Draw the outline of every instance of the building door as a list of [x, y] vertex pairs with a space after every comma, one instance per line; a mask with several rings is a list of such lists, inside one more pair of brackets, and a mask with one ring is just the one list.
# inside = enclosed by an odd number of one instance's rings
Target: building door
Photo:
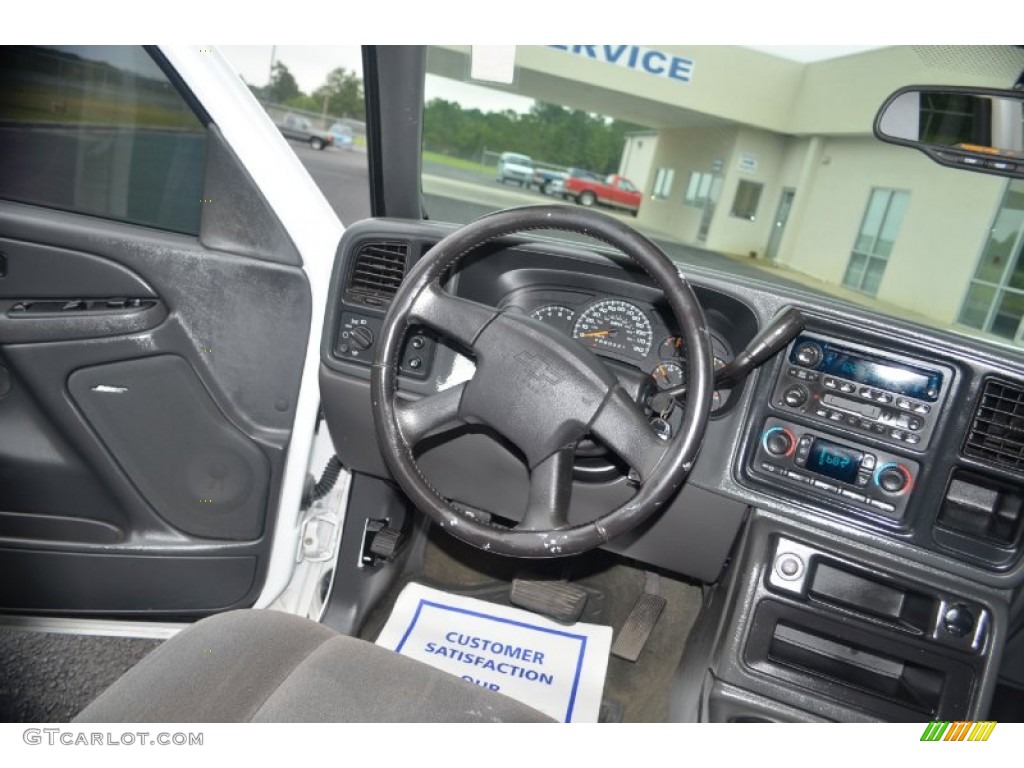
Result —
[[704, 198], [701, 219], [699, 225], [697, 236], [698, 242], [706, 242], [708, 233], [713, 220], [717, 201], [722, 185], [722, 177], [714, 173], [710, 179], [710, 187], [707, 194]]
[[871, 296], [876, 296], [910, 199], [909, 192], [875, 187], [871, 193], [857, 238], [855, 242], [843, 281], [843, 285]]
[[775, 261], [785, 228], [792, 206], [796, 190], [792, 188], [784, 188], [780, 199], [769, 240], [766, 248], [765, 255], [768, 260]]

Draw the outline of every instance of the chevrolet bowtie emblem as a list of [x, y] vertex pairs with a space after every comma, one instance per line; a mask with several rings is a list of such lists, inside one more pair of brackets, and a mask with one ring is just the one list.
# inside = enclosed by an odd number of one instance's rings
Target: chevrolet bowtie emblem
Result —
[[541, 356], [524, 350], [516, 354], [514, 358], [521, 366], [524, 371], [532, 378], [540, 382], [552, 385], [558, 384], [562, 379], [556, 372], [552, 366]]

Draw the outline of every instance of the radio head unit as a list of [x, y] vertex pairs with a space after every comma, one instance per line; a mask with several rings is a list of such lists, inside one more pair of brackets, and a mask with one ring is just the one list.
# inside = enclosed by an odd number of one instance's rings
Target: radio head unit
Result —
[[800, 414], [812, 420], [865, 435], [889, 444], [903, 446], [916, 451], [923, 451], [929, 443], [936, 419], [947, 394], [953, 375], [952, 368], [911, 359], [894, 358], [889, 354], [819, 335], [805, 333], [796, 338], [791, 345], [772, 397], [772, 406], [789, 414]]

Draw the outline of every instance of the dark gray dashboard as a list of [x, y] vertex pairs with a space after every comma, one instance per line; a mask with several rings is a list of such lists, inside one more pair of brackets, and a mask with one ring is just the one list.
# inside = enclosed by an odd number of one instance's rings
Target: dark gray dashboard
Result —
[[[808, 316], [807, 334], [831, 340], [878, 360], [942, 372], [942, 390], [928, 419], [926, 443], [899, 443], [853, 423], [823, 421], [807, 410], [790, 408], [780, 401], [780, 383], [793, 368], [792, 346], [753, 374], [744, 385], [725, 397], [709, 425], [702, 451], [688, 483], [688, 492], [700, 493], [700, 503], [672, 503], [643, 540], [616, 545], [639, 559], [705, 580], [716, 579], [747, 508], [763, 509], [813, 525], [828, 536], [862, 543], [992, 586], [1010, 587], [1021, 582], [1021, 470], [1002, 459], [962, 450], [986, 390], [994, 380], [1011, 389], [1024, 379], [1021, 356], [991, 345], [891, 320], [795, 287], [714, 273], [694, 267], [686, 269], [705, 311], [716, 350], [725, 356], [736, 353], [781, 309], [795, 305]], [[473, 300], [527, 313], [556, 304], [578, 313], [605, 299], [625, 300], [642, 309], [653, 327], [650, 351], [632, 360], [613, 354], [604, 355], [635, 388], [663, 361], [657, 348], [676, 331], [656, 289], [625, 259], [597, 248], [537, 239], [491, 243], [463, 263], [448, 288]], [[372, 344], [358, 360], [338, 353], [340, 337], [356, 314], [371, 328], [386, 312], [386, 301], [351, 291], [352, 271], [369, 244], [401, 244], [407, 267], [451, 229], [444, 225], [371, 219], [350, 229], [340, 246], [323, 342], [321, 380], [329, 425], [343, 463], [357, 471], [386, 477], [374, 440], [368, 394], [368, 364], [372, 358]], [[913, 487], [900, 502], [898, 514], [845, 498], [841, 492], [795, 483], [760, 470], [764, 431], [772, 418], [839, 445], [913, 468]], [[476, 430], [428, 446], [420, 461], [451, 498], [516, 520], [516, 507], [524, 502], [525, 472], [513, 454]], [[457, 351], [423, 330], [412, 329], [407, 355], [420, 358], [415, 369], [403, 367], [402, 388], [409, 393], [429, 393], [451, 380], [460, 363]], [[631, 491], [605, 473], [578, 482], [571, 519], [576, 520], [622, 502]], [[719, 541], [715, 548], [689, 546], [692, 539]], [[836, 392], [844, 409], [854, 397]]]

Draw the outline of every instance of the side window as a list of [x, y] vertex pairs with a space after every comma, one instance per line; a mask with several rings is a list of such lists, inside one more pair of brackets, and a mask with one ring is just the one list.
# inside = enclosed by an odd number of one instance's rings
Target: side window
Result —
[[674, 169], [663, 167], [657, 170], [651, 194], [654, 199], [668, 199], [670, 195], [674, 178]]
[[759, 183], [743, 180], [738, 183], [736, 193], [731, 211], [731, 216], [751, 221], [755, 220], [763, 186]]
[[1024, 329], [1024, 183], [1015, 180], [1008, 183], [999, 209], [990, 228], [984, 248], [959, 317], [961, 323], [1008, 339], [1019, 340]]
[[198, 234], [206, 145], [205, 127], [145, 49], [131, 46], [2, 46], [0, 56], [0, 198], [71, 211], [188, 234]]
[[696, 207], [703, 207], [711, 198], [714, 177], [712, 173], [691, 172], [684, 197], [684, 204]]

